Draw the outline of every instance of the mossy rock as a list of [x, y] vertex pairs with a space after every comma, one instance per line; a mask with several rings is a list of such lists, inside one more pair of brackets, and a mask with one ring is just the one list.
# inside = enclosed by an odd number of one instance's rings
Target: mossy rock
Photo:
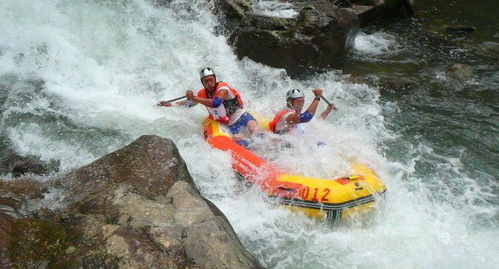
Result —
[[12, 225], [11, 242], [8, 252], [14, 267], [25, 268], [38, 265], [45, 265], [51, 268], [61, 268], [76, 267], [79, 263], [79, 254], [80, 252], [76, 246], [80, 238], [78, 234], [70, 229], [65, 228], [63, 225], [42, 220], [32, 219], [19, 219]]
[[5, 192], [10, 192], [19, 196], [25, 199], [42, 198], [44, 193], [48, 191], [44, 183], [35, 180], [29, 179], [20, 179], [6, 180], [0, 179], [0, 193]]

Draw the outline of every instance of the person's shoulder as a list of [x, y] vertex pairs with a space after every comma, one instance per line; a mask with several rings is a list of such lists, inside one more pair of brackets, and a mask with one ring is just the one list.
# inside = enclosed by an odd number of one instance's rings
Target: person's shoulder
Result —
[[285, 108], [278, 110], [277, 113], [275, 113], [274, 119], [278, 118], [282, 119], [283, 117], [284, 119], [287, 118], [288, 114], [289, 116], [293, 111], [287, 108]]
[[296, 113], [295, 111], [290, 109], [286, 109], [285, 112], [286, 116], [287, 115], [291, 114]]
[[197, 90], [197, 96], [204, 95], [205, 93], [205, 88], [200, 88], [202, 89]]
[[232, 91], [231, 92], [231, 88], [227, 83], [223, 82], [219, 82], [217, 86], [217, 92], [223, 92], [227, 99], [230, 99], [234, 97], [234, 95]]
[[230, 89], [231, 87], [228, 83], [221, 81], [219, 81], [218, 84], [218, 89]]

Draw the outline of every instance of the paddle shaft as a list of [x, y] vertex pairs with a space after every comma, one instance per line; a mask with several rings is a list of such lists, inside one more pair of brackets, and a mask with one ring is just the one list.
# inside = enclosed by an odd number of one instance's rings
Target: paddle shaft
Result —
[[328, 101], [324, 96], [320, 95], [321, 99], [325, 101], [329, 106], [333, 106], [334, 108], [335, 109], [336, 109], [333, 104]]
[[180, 96], [182, 97], [178, 97], [170, 100], [164, 101], [162, 102], [166, 103], [170, 103], [173, 102], [186, 98], [186, 96]]

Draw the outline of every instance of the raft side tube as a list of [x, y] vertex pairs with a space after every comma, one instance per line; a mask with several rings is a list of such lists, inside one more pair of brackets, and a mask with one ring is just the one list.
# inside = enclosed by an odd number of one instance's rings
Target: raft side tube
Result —
[[271, 197], [277, 199], [279, 203], [296, 211], [300, 211], [310, 216], [335, 220], [346, 217], [354, 213], [366, 211], [372, 209], [377, 195], [385, 194], [386, 190], [385, 185], [370, 168], [360, 162], [352, 164], [353, 174], [333, 179], [325, 179], [286, 174], [275, 166], [233, 141], [227, 129], [214, 120], [208, 119], [203, 122], [205, 137], [208, 143], [214, 147], [231, 153], [232, 161], [232, 166], [236, 174], [253, 184], [256, 184]]

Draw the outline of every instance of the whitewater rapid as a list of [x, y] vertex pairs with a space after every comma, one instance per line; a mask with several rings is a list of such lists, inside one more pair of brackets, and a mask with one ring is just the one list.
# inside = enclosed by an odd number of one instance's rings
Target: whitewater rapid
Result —
[[[353, 82], [348, 74], [333, 71], [303, 80], [291, 79], [284, 70], [267, 67], [248, 59], [238, 60], [223, 36], [217, 35], [214, 29], [220, 24], [209, 11], [209, 6], [186, 0], [172, 0], [167, 9], [143, 0], [104, 1], [93, 0], [2, 0], [0, 4], [0, 97], [3, 102], [0, 135], [8, 137], [16, 151], [23, 155], [38, 155], [44, 160], [58, 160], [62, 172], [81, 166], [123, 146], [146, 133], [171, 138], [177, 145], [203, 195], [213, 201], [226, 214], [244, 245], [268, 268], [492, 268], [499, 264], [499, 230], [496, 222], [498, 207], [484, 199], [495, 195], [483, 184], [488, 180], [467, 175], [459, 159], [438, 154], [425, 144], [409, 143], [399, 134], [386, 127], [386, 115], [398, 113], [397, 104], [381, 100], [377, 88]], [[210, 148], [203, 140], [200, 123], [207, 113], [203, 108], [157, 108], [155, 102], [183, 95], [186, 89], [201, 88], [197, 72], [201, 66], [212, 66], [221, 80], [226, 81], [241, 92], [249, 108], [269, 116], [283, 106], [285, 92], [293, 87], [307, 90], [307, 101], [313, 99], [309, 89], [319, 86], [338, 108], [325, 122], [316, 120], [307, 127], [309, 133], [303, 137], [290, 137], [292, 141], [300, 140], [298, 147], [276, 156], [275, 162], [296, 172], [312, 176], [328, 176], [348, 174], [350, 160], [362, 161], [372, 167], [388, 186], [388, 194], [374, 215], [368, 220], [355, 220], [335, 227], [299, 216], [271, 204], [259, 190], [242, 188], [232, 172], [229, 154]], [[357, 56], [393, 53], [393, 49], [402, 50], [394, 38], [384, 33], [361, 34], [356, 41]], [[426, 173], [416, 170], [420, 162], [427, 162], [436, 168]], [[405, 150], [394, 155], [389, 152], [393, 146]], [[314, 147], [317, 140], [326, 142], [326, 147]], [[291, 11], [280, 10], [281, 14], [293, 15]], [[317, 111], [321, 112], [326, 107], [322, 103]], [[264, 9], [270, 4], [262, 3]]]

